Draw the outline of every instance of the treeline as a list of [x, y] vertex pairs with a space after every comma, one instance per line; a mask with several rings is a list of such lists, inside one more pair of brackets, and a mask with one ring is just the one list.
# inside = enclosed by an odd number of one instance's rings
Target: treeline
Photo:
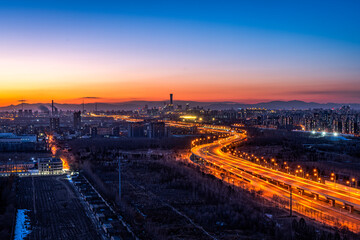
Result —
[[293, 236], [292, 236], [294, 240], [339, 240], [358, 239], [359, 236], [350, 232], [346, 229], [341, 229], [338, 231], [332, 232], [322, 231], [318, 231], [314, 226], [308, 225], [307, 225], [305, 220], [303, 219], [305, 218], [301, 218], [298, 222], [295, 218], [292, 222]]
[[67, 141], [69, 145], [75, 152], [81, 149], [85, 149], [87, 151], [97, 150], [101, 150], [105, 149], [108, 150], [115, 149], [128, 150], [151, 149], [162, 149], [166, 150], [171, 149], [185, 149], [190, 148], [191, 137], [183, 137], [179, 138], [173, 137], [159, 139], [139, 138], [125, 138], [118, 138], [120, 139], [112, 138], [99, 138], [79, 139]]

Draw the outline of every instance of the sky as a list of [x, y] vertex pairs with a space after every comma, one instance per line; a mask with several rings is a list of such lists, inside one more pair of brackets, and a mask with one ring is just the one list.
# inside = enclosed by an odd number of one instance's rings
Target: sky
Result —
[[121, 1], [81, 1], [71, 0], [33, 1], [1, 0], [0, 5], [0, 105], [16, 104], [22, 98], [30, 103], [55, 101], [61, 103], [80, 103], [84, 97], [87, 102], [116, 102], [134, 100], [165, 100], [171, 92], [176, 100], [209, 101], [231, 101], [249, 103], [277, 100], [295, 100], [346, 103], [360, 103], [360, 13], [360, 1], [326, 1], [282, 1], [240, 0], [232, 1], [170, 0], [158, 1], [143, 0]]

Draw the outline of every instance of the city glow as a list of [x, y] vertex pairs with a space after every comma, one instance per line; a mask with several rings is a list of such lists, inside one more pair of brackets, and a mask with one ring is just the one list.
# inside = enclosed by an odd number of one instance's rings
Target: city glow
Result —
[[196, 116], [186, 115], [184, 116], [180, 116], [180, 118], [190, 120], [194, 120], [198, 118]]

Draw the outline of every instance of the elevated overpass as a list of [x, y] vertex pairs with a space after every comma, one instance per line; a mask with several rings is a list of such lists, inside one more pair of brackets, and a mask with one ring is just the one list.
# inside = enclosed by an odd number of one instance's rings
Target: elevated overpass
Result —
[[[358, 189], [349, 188], [349, 190], [340, 189], [333, 186], [311, 180], [296, 176], [280, 171], [262, 166], [258, 164], [222, 151], [220, 150], [224, 147], [242, 140], [247, 137], [237, 132], [226, 129], [224, 132], [232, 134], [227, 138], [193, 147], [191, 151], [193, 157], [201, 160], [229, 173], [234, 176], [245, 179], [252, 184], [260, 186], [264, 189], [271, 189], [281, 196], [288, 198], [290, 187], [293, 191], [296, 198], [311, 201], [312, 205], [321, 211], [340, 219], [346, 220], [357, 225], [360, 231], [360, 195]], [[280, 186], [274, 189], [273, 185]], [[219, 131], [222, 129], [214, 129], [214, 131]]]

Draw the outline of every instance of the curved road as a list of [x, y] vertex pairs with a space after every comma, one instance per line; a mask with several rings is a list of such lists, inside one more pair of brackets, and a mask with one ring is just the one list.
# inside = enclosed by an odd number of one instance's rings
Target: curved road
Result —
[[[353, 229], [360, 230], [360, 215], [357, 213], [360, 208], [360, 195], [358, 189], [351, 188], [347, 191], [341, 190], [328, 185], [303, 178], [265, 167], [247, 160], [222, 152], [220, 148], [245, 138], [244, 134], [232, 132], [231, 136], [225, 139], [219, 140], [212, 143], [200, 145], [192, 148], [192, 154], [215, 166], [243, 179], [247, 179], [251, 184], [264, 190], [269, 191], [285, 198], [289, 198], [289, 191], [286, 186], [293, 189], [298, 189], [293, 193], [294, 199], [303, 205], [309, 207], [345, 222], [356, 225]], [[346, 205], [347, 210], [352, 208], [356, 209], [355, 213], [351, 213], [341, 207]], [[314, 199], [315, 196], [320, 196], [321, 200]], [[333, 206], [326, 202], [330, 201], [334, 202]], [[305, 195], [300, 193], [306, 191]]]

